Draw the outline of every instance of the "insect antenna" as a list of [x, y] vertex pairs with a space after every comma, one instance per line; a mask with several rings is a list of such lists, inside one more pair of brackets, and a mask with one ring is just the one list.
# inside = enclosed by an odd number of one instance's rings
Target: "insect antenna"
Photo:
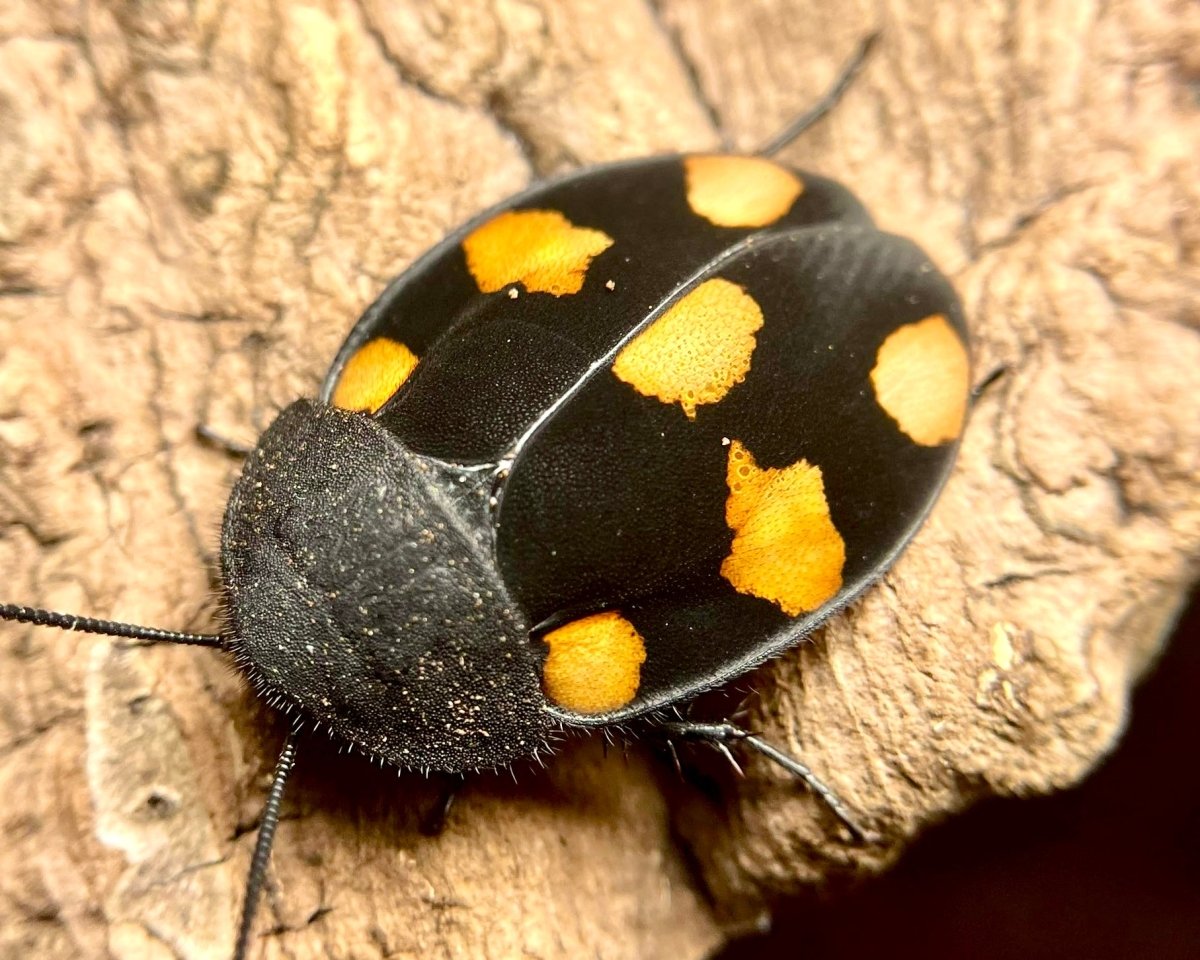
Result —
[[[245, 960], [255, 917], [278, 824], [283, 793], [289, 776], [294, 766], [297, 752], [297, 733], [294, 729], [287, 736], [276, 764], [269, 793], [264, 807], [251, 861], [234, 955], [234, 960]], [[166, 642], [228, 650], [232, 637], [220, 634], [201, 634], [173, 631], [122, 622], [110, 621], [12, 604], [0, 604], [0, 619], [79, 632], [154, 642]]]
[[876, 31], [867, 36], [843, 66], [832, 84], [815, 104], [795, 119], [754, 153], [767, 158], [777, 154], [833, 110], [846, 92], [863, 67], [872, 49], [880, 37], [880, 33]]
[[292, 730], [285, 739], [275, 769], [271, 785], [264, 808], [249, 871], [237, 941], [234, 953], [234, 960], [245, 960], [258, 903], [265, 880], [272, 845], [278, 824], [283, 793], [289, 775], [294, 767], [297, 749], [297, 732]]
[[228, 649], [231, 638], [218, 634], [201, 634], [173, 631], [120, 622], [110, 621], [12, 604], [0, 604], [0, 620], [5, 620], [59, 628], [64, 630], [155, 642], [166, 642], [222, 649]]

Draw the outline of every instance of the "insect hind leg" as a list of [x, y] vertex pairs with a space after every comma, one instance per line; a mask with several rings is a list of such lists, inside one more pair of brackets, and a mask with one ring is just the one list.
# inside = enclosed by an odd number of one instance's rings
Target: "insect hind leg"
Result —
[[877, 842], [879, 838], [875, 832], [861, 825], [847, 804], [805, 764], [742, 727], [730, 722], [708, 723], [684, 720], [662, 722], [658, 727], [669, 743], [675, 740], [707, 743], [725, 754], [740, 773], [740, 767], [733, 758], [730, 747], [736, 745], [753, 750], [782, 767], [805, 783], [809, 790], [816, 794], [849, 830], [856, 840], [865, 843]]

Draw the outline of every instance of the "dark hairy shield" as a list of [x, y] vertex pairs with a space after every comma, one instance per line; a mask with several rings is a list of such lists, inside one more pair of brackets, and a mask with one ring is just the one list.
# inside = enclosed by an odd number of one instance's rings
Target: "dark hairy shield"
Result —
[[772, 161], [770, 156], [829, 109], [860, 62], [866, 46], [825, 101], [758, 154], [666, 156], [591, 168], [530, 188], [459, 229], [393, 282], [353, 328], [317, 398], [285, 408], [249, 455], [226, 508], [220, 566], [230, 629], [222, 635], [185, 634], [0, 604], [0, 618], [112, 635], [211, 646], [229, 653], [262, 696], [293, 719], [267, 801], [249, 879], [235, 956], [245, 956], [283, 792], [303, 732], [320, 728], [378, 760], [406, 769], [457, 773], [504, 766], [547, 749], [559, 729], [642, 725], [667, 743], [691, 740], [758, 751], [802, 778], [861, 841], [871, 835], [808, 768], [735, 724], [690, 722], [677, 706], [796, 643], [885, 572], [926, 515], [951, 468], [969, 402], [967, 334], [960, 306], [947, 281], [912, 242], [881, 232], [844, 186]]
[[230, 498], [222, 538], [222, 565], [237, 659], [260, 689], [365, 751], [400, 767], [454, 772], [503, 765], [534, 752], [549, 729], [528, 627], [495, 566], [486, 535], [486, 498], [475, 485], [459, 484], [454, 470], [408, 452], [371, 417], [301, 400], [286, 409], [261, 438]]

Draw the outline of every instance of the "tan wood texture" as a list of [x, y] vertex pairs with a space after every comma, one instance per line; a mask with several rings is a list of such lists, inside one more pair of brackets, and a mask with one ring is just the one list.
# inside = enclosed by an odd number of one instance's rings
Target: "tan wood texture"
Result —
[[[245, 441], [290, 398], [312, 393], [343, 334], [384, 283], [455, 224], [542, 174], [610, 158], [729, 144], [749, 150], [814, 100], [866, 32], [883, 29], [878, 52], [838, 110], [784, 154], [790, 162], [842, 179], [869, 203], [883, 227], [914, 236], [960, 287], [975, 336], [975, 379], [1007, 367], [973, 410], [959, 467], [926, 529], [880, 586], [806, 645], [757, 672], [750, 724], [803, 757], [881, 832], [878, 846], [850, 845], [828, 812], [777, 769], [752, 761], [744, 781], [717, 770], [718, 794], [681, 786], [651, 755], [572, 740], [548, 769], [468, 781], [440, 837], [418, 829], [438, 804], [439, 785], [307, 749], [285, 804], [255, 957], [701, 958], [722, 940], [722, 924], [754, 917], [771, 898], [836, 874], [883, 869], [921, 829], [988, 794], [1032, 794], [1078, 782], [1120, 736], [1129, 691], [1152, 662], [1194, 572], [1200, 540], [1200, 195], [1200, 17], [1185, 0], [822, 3], [817, 0], [452, 0], [430, 2], [50, 3], [0, 2], [0, 598], [181, 629], [215, 629], [215, 533], [236, 463], [194, 438], [198, 422]], [[216, 654], [5, 626], [0, 645], [0, 957], [224, 958], [230, 953], [241, 888], [280, 728]]]

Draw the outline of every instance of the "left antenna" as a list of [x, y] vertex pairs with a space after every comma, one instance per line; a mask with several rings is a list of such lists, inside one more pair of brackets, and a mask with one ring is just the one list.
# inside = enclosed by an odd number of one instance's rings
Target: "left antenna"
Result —
[[51, 626], [64, 630], [156, 642], [165, 642], [222, 649], [228, 649], [230, 638], [219, 634], [198, 634], [173, 631], [120, 622], [110, 621], [11, 604], [0, 604], [0, 619], [43, 626]]

